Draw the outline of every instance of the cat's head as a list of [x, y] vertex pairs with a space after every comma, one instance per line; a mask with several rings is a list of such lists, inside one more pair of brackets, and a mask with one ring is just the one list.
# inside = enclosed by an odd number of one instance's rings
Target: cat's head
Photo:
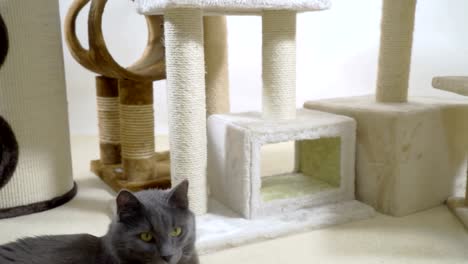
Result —
[[188, 207], [188, 181], [184, 181], [171, 190], [150, 190], [138, 192], [133, 194], [127, 191], [121, 191], [118, 195], [116, 200], [117, 206], [117, 214], [110, 227], [108, 235], [110, 246], [113, 254], [123, 262], [150, 263], [164, 263], [173, 264], [178, 263], [181, 258], [187, 257], [194, 252], [195, 232], [195, 217]]

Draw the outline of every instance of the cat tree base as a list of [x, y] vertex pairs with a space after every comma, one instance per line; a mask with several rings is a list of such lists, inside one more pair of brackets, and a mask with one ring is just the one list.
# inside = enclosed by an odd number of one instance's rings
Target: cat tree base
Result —
[[165, 189], [171, 187], [170, 166], [169, 152], [164, 152], [162, 153], [156, 153], [153, 158], [155, 164], [156, 164], [153, 178], [149, 180], [139, 181], [133, 181], [125, 180], [122, 164], [118, 164], [108, 165], [104, 164], [99, 160], [95, 160], [91, 161], [91, 171], [96, 174], [96, 175], [116, 192], [125, 189], [132, 191], [137, 191], [154, 188]]
[[447, 205], [448, 207], [452, 212], [468, 230], [468, 206], [464, 197], [450, 197], [447, 201]]
[[356, 195], [358, 200], [372, 206], [379, 212], [394, 216], [403, 216], [443, 204], [453, 193], [453, 183], [461, 177], [466, 179], [466, 165], [465, 152], [467, 143], [465, 133], [467, 126], [466, 117], [468, 113], [468, 105], [465, 100], [431, 98], [427, 97], [411, 97], [409, 103], [377, 103], [372, 95], [363, 97], [341, 98], [306, 102], [305, 108], [334, 113], [351, 117], [357, 121], [356, 160]]
[[375, 216], [375, 212], [373, 208], [355, 200], [350, 201], [346, 201], [308, 208], [303, 208], [292, 212], [275, 214], [265, 217], [249, 220], [234, 212], [214, 199], [210, 199], [208, 213], [197, 217], [197, 240], [196, 247], [199, 254], [203, 255], [239, 246], [244, 246], [250, 243], [255, 243], [294, 234], [303, 234], [307, 231], [321, 229], [328, 227], [371, 218]]

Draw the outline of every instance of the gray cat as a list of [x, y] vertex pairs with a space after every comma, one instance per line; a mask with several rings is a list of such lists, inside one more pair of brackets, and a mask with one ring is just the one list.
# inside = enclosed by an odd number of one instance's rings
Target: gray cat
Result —
[[22, 239], [16, 242], [0, 246], [0, 264], [117, 264], [199, 264], [198, 258], [195, 248], [195, 218], [193, 214], [188, 208], [188, 181], [184, 181], [173, 189], [169, 191], [153, 190], [138, 192], [133, 194], [127, 191], [121, 191], [116, 198], [117, 214], [110, 225], [108, 232], [103, 238], [85, 234], [74, 235], [51, 236]]

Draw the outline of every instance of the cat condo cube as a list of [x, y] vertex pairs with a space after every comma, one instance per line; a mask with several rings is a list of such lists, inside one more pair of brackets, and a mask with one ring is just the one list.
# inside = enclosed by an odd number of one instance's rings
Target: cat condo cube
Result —
[[[252, 113], [221, 115], [215, 115], [209, 118], [208, 127], [209, 150], [208, 155], [208, 179], [211, 189], [211, 195], [237, 212], [247, 218], [253, 218], [278, 214], [288, 211], [293, 211], [301, 208], [354, 199], [354, 161], [355, 139], [355, 121], [349, 118], [316, 111], [304, 110], [298, 110], [295, 119], [275, 120], [264, 120], [260, 113]], [[269, 144], [273, 144], [294, 141], [295, 149], [294, 159], [295, 167], [293, 172], [266, 176], [262, 177], [261, 166], [261, 149]]]

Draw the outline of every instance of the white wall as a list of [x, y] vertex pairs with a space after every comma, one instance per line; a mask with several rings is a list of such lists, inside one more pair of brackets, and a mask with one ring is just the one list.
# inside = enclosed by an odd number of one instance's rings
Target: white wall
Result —
[[[381, 9], [382, 2], [377, 0], [333, 0], [333, 6], [330, 11], [302, 14], [298, 17], [298, 63], [297, 102], [299, 108], [305, 100], [365, 94], [373, 93], [375, 84]], [[435, 75], [468, 75], [468, 18], [465, 14], [468, 9], [468, 0], [425, 0], [418, 2], [416, 26], [414, 41], [410, 93], [449, 96], [453, 95], [431, 89], [431, 78]], [[258, 110], [261, 108], [261, 19], [257, 17], [229, 17], [230, 72], [232, 111]], [[124, 65], [128, 65], [139, 57], [145, 45], [146, 31], [144, 19], [133, 11], [130, 1], [110, 1], [104, 18], [104, 34], [110, 50], [117, 60]], [[65, 58], [71, 130], [72, 134], [97, 134], [94, 80], [93, 74], [85, 70], [73, 60], [65, 46]], [[167, 133], [167, 112], [165, 82], [155, 82], [155, 100], [157, 133]], [[79, 19], [78, 32], [84, 44], [87, 42], [86, 15], [81, 15]], [[72, 0], [61, 0], [61, 13], [63, 18]]]

